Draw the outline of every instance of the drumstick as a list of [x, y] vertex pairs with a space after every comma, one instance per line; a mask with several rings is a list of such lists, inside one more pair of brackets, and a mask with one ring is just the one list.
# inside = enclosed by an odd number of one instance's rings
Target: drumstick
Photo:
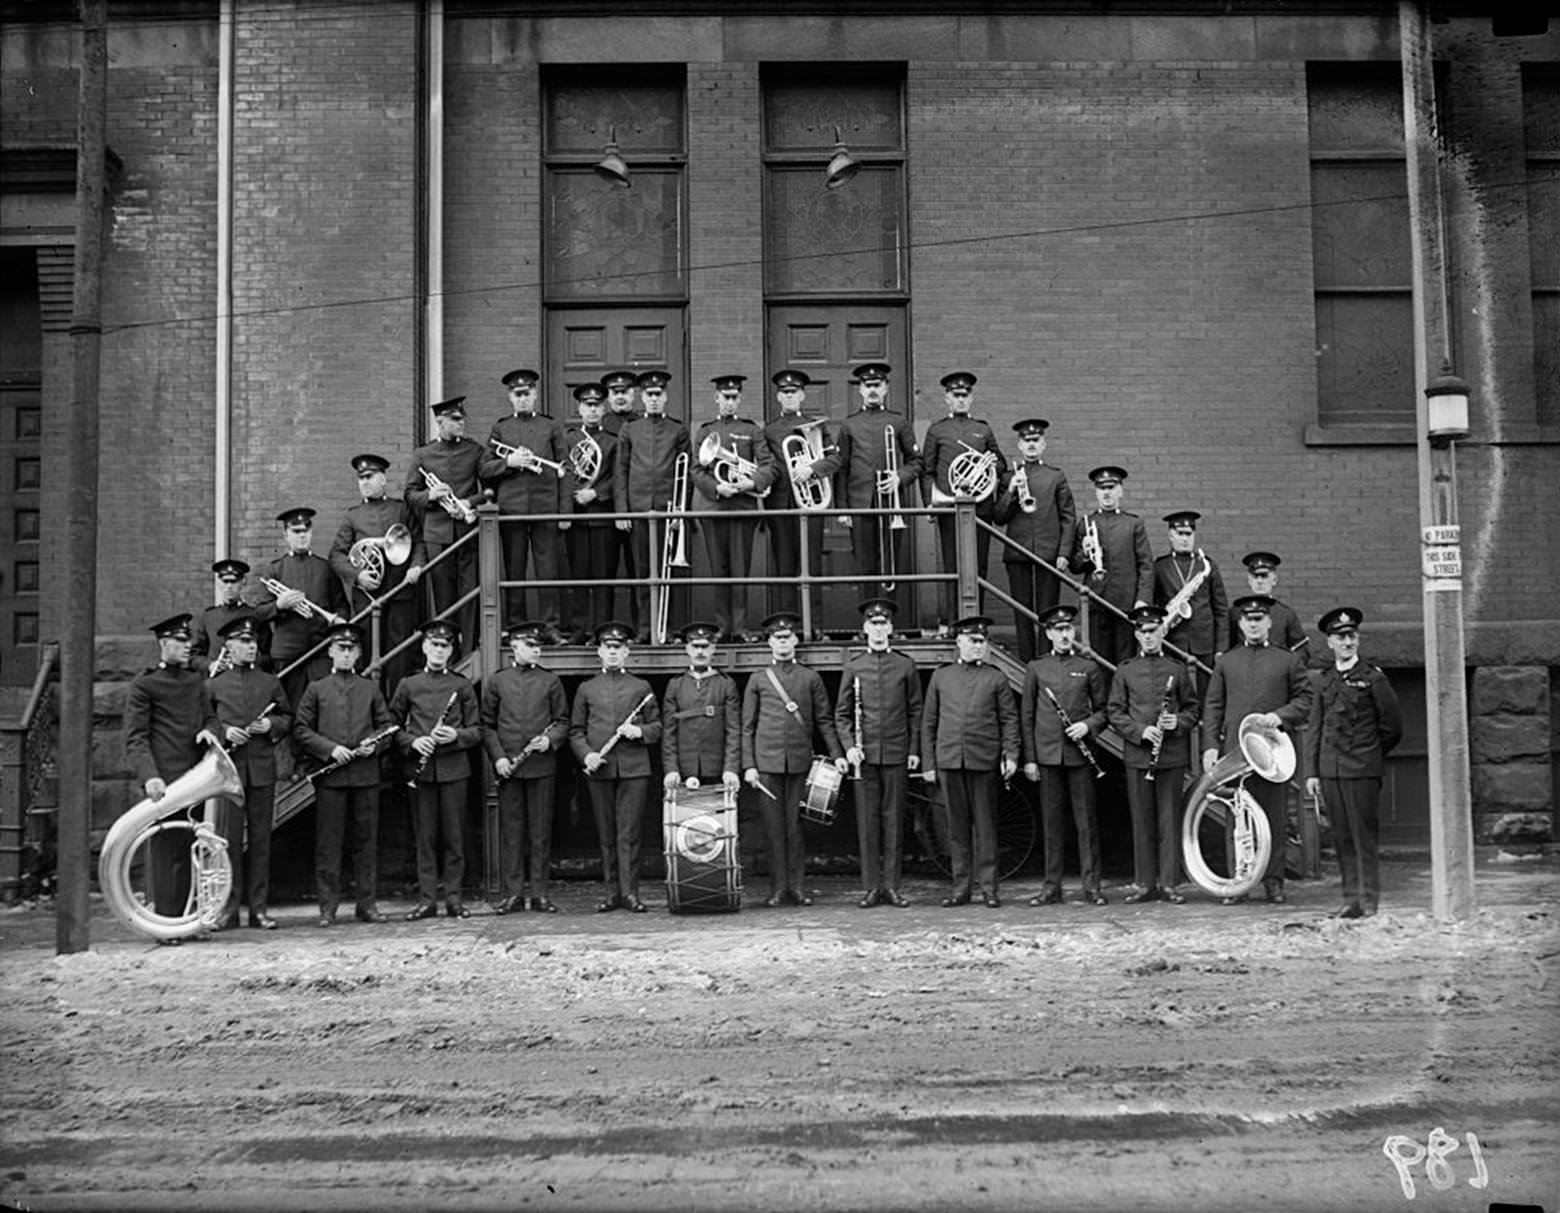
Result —
[[777, 799], [776, 795], [760, 780], [755, 779], [753, 786], [754, 786], [773, 801]]

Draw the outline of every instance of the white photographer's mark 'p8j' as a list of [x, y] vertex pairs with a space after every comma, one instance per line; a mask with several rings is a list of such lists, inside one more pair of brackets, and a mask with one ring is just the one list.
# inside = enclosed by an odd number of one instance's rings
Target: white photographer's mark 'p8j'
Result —
[[[1433, 1189], [1448, 1190], [1456, 1183], [1456, 1176], [1446, 1156], [1459, 1149], [1459, 1141], [1437, 1125], [1428, 1135], [1426, 1146], [1405, 1135], [1391, 1135], [1385, 1141], [1381, 1150], [1396, 1168], [1404, 1197], [1410, 1200], [1415, 1199], [1416, 1189], [1411, 1169], [1423, 1161], [1426, 1177]], [[1464, 1134], [1475, 1172], [1467, 1181], [1472, 1188], [1483, 1189], [1488, 1185], [1488, 1173], [1476, 1134], [1470, 1131]]]

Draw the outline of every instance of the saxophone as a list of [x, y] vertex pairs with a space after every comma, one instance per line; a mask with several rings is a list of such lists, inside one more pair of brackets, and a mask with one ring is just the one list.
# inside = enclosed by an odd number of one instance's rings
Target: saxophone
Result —
[[1192, 614], [1191, 600], [1211, 572], [1211, 563], [1202, 549], [1198, 549], [1197, 555], [1202, 559], [1202, 568], [1186, 581], [1165, 606], [1168, 626], [1173, 627], [1177, 622], [1190, 619]]

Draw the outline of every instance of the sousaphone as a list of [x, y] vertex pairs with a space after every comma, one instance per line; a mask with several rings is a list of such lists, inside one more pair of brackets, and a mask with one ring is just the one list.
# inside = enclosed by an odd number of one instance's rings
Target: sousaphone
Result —
[[[1245, 780], [1253, 773], [1273, 783], [1286, 783], [1295, 775], [1296, 755], [1291, 739], [1278, 727], [1263, 723], [1262, 714], [1252, 713], [1243, 718], [1237, 731], [1237, 749], [1226, 755], [1197, 782], [1187, 803], [1182, 830], [1183, 859], [1189, 878], [1207, 893], [1222, 898], [1246, 895], [1261, 882], [1275, 844], [1266, 814], [1245, 787]], [[1227, 853], [1221, 875], [1203, 854], [1203, 839], [1220, 842]]]

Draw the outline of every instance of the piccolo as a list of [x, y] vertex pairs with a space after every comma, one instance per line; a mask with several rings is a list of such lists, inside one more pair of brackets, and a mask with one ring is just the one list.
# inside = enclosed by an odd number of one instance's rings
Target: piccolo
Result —
[[[1105, 772], [1092, 749], [1083, 738], [1071, 739], [1093, 770], [1096, 778], [1104, 778]], [[1041, 687], [1052, 704], [1063, 726], [1064, 733], [1073, 723], [1069, 715], [1050, 688], [1046, 686]]]

